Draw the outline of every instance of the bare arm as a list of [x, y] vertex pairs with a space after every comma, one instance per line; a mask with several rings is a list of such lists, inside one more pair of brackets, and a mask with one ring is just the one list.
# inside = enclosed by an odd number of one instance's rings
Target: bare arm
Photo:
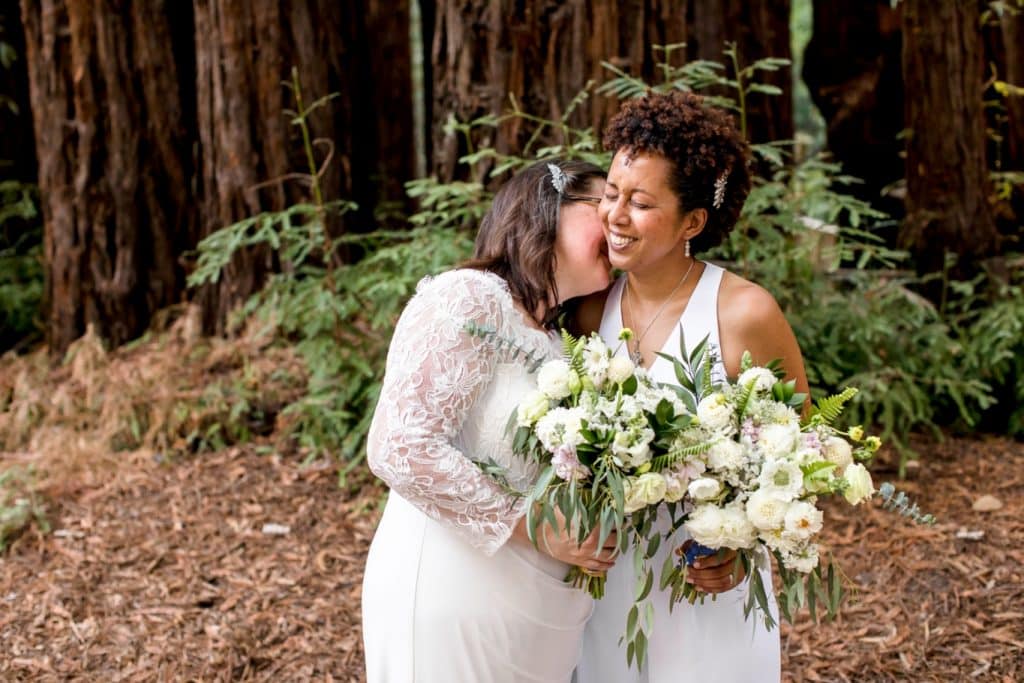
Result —
[[756, 364], [762, 365], [776, 359], [780, 360], [788, 380], [796, 380], [796, 392], [809, 394], [809, 387], [802, 357], [796, 337], [773, 296], [763, 288], [732, 274], [727, 274], [723, 282], [719, 300], [719, 322], [723, 359], [728, 376], [734, 377], [739, 374], [740, 361], [745, 350], [750, 352]]

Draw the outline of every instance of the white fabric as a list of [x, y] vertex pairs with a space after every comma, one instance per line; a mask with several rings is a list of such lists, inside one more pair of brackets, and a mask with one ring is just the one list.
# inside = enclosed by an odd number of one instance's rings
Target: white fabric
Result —
[[[578, 683], [743, 683], [779, 681], [781, 668], [780, 644], [778, 627], [769, 633], [758, 618], [745, 619], [743, 613], [749, 582], [700, 604], [680, 603], [668, 611], [668, 594], [657, 590], [657, 579], [666, 556], [686, 540], [689, 536], [681, 528], [669, 543], [663, 543], [651, 565], [657, 575], [653, 599], [655, 617], [647, 664], [642, 672], [626, 666], [625, 647], [617, 645], [625, 629], [626, 615], [632, 604], [634, 585], [632, 553], [622, 556], [608, 574], [605, 597], [598, 602], [585, 631], [583, 653], [577, 675]], [[704, 272], [680, 320], [689, 352], [707, 335], [716, 349], [720, 347], [717, 310], [718, 291], [724, 270], [707, 263]], [[606, 300], [600, 331], [601, 336], [614, 349], [622, 326], [621, 299], [625, 277], [616, 281]], [[671, 363], [659, 357], [648, 370], [652, 378], [661, 382], [676, 382]], [[662, 352], [675, 356], [679, 354], [678, 326], [665, 343]], [[762, 573], [766, 586], [771, 586], [771, 574], [769, 570]], [[725, 368], [719, 363], [714, 372], [725, 377]], [[660, 519], [658, 525], [667, 530], [668, 519]], [[625, 356], [626, 348], [618, 348], [618, 353]], [[774, 618], [779, 618], [773, 602]]]
[[494, 328], [498, 335], [545, 359], [557, 355], [558, 340], [528, 325], [501, 278], [489, 273], [464, 268], [423, 280], [401, 316], [389, 350], [383, 387], [370, 431], [367, 456], [370, 468], [392, 488], [385, 511], [371, 546], [364, 576], [362, 602], [367, 678], [369, 683], [464, 683], [568, 682], [578, 657], [583, 627], [593, 605], [588, 595], [561, 582], [569, 567], [525, 544], [508, 538], [523, 512], [521, 500], [510, 495], [471, 461], [491, 459], [509, 471], [509, 484], [521, 491], [532, 485], [538, 468], [513, 455], [505, 427], [517, 404], [534, 385], [525, 363], [465, 330], [467, 321]]

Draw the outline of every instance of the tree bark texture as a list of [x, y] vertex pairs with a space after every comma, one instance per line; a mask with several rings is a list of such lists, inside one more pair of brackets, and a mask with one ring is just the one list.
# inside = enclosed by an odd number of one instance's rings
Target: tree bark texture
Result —
[[[334, 91], [341, 94], [310, 117], [311, 136], [328, 142], [317, 145], [319, 161], [333, 155], [321, 179], [325, 199], [355, 199], [361, 210], [330, 229], [335, 232], [373, 229], [373, 206], [380, 200], [376, 187], [380, 178], [403, 179], [412, 158], [411, 109], [402, 99], [391, 101], [408, 72], [408, 50], [397, 47], [408, 35], [407, 1], [397, 13], [393, 4], [387, 8], [380, 2], [354, 3], [331, 0], [249, 2], [245, 0], [195, 0], [196, 60], [200, 151], [201, 230], [204, 235], [262, 211], [275, 211], [309, 197], [309, 187], [287, 174], [308, 172], [298, 128], [291, 125], [286, 110], [297, 108], [294, 99], [281, 82], [290, 81], [292, 67], [297, 68], [306, 105]], [[254, 249], [237, 255], [218, 285], [205, 288], [199, 295], [207, 330], [221, 331], [230, 310], [257, 290], [277, 264], [270, 250]], [[386, 29], [390, 53], [378, 60], [377, 71], [370, 71], [366, 20]]]
[[[723, 53], [727, 42], [735, 42], [742, 67], [762, 58], [773, 57], [792, 59], [789, 24], [791, 9], [791, 0], [691, 0], [687, 3], [687, 55], [690, 60], [703, 59], [723, 62], [727, 59]], [[792, 69], [787, 66], [774, 72], [760, 71], [755, 77], [757, 81], [778, 87], [783, 91], [782, 95], [775, 96], [753, 93], [747, 103], [748, 117], [747, 138], [754, 142], [763, 142], [793, 138], [794, 131], [793, 122]], [[736, 93], [722, 93], [732, 96]]]
[[195, 221], [190, 193], [190, 144], [179, 95], [179, 80], [167, 17], [189, 11], [179, 3], [162, 1], [123, 3], [107, 0], [23, 0], [22, 5], [40, 188], [45, 226], [45, 253], [48, 264], [47, 298], [50, 303], [46, 328], [51, 349], [60, 353], [91, 324], [115, 345], [140, 335], [154, 311], [177, 301], [184, 277], [175, 257], [183, 249]]
[[903, 70], [906, 95], [904, 99], [905, 120], [908, 128], [906, 168], [907, 187], [906, 216], [900, 237], [916, 254], [920, 271], [933, 272], [941, 269], [946, 249], [966, 257], [966, 264], [996, 252], [999, 241], [988, 202], [985, 125], [982, 103], [983, 73], [981, 36], [978, 28], [980, 3], [976, 0], [952, 0], [936, 3], [919, 0], [903, 0]]
[[851, 188], [858, 196], [895, 215], [903, 214], [903, 200], [898, 197], [882, 198], [880, 193], [883, 188], [904, 176], [905, 164], [902, 155], [904, 145], [899, 136], [904, 127], [901, 20], [899, 7], [893, 9], [889, 0], [815, 0], [813, 8], [813, 32], [805, 53], [803, 76], [813, 100], [827, 123], [828, 149], [846, 172], [864, 180], [864, 184]]
[[[509, 96], [513, 96], [525, 111], [549, 119], [559, 119], [570, 100], [592, 79], [601, 84], [612, 76], [601, 64], [604, 59], [650, 83], [659, 81], [650, 45], [691, 41], [688, 56], [723, 60], [724, 40], [737, 40], [746, 60], [769, 56], [789, 57], [789, 0], [758, 0], [752, 3], [728, 2], [723, 10], [717, 0], [629, 0], [613, 3], [596, 0], [525, 0], [440, 0], [436, 5], [431, 58], [433, 74], [432, 128], [433, 170], [442, 180], [466, 176], [456, 161], [468, 150], [460, 136], [443, 132], [449, 114], [463, 122], [488, 114], [499, 115], [509, 107]], [[759, 97], [752, 103], [757, 107], [761, 98], [770, 103], [771, 115], [752, 112], [753, 128], [768, 137], [789, 137], [792, 133], [792, 110], [789, 94], [774, 98]], [[591, 96], [574, 114], [569, 123], [577, 127], [593, 127], [598, 134], [619, 104], [609, 97]], [[520, 149], [529, 132], [522, 121], [513, 119], [475, 141], [479, 145], [493, 145], [501, 154]], [[787, 69], [775, 75], [790, 94]], [[561, 142], [558, 131], [552, 131], [545, 142]], [[714, 22], [718, 33], [703, 25]]]

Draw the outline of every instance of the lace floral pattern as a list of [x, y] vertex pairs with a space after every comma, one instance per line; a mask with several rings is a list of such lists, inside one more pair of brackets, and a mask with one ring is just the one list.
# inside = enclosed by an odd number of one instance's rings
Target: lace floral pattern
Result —
[[382, 390], [369, 435], [367, 460], [372, 471], [398, 494], [433, 519], [454, 530], [480, 550], [491, 555], [506, 542], [523, 511], [523, 500], [508, 494], [469, 459], [480, 455], [462, 451], [474, 445], [462, 437], [465, 423], [490, 421], [503, 431], [508, 415], [491, 415], [490, 402], [479, 403], [504, 361], [496, 346], [466, 332], [466, 322], [495, 328], [501, 335], [542, 356], [551, 356], [556, 348], [551, 338], [526, 324], [502, 279], [490, 273], [463, 268], [422, 280], [397, 324], [388, 356]]

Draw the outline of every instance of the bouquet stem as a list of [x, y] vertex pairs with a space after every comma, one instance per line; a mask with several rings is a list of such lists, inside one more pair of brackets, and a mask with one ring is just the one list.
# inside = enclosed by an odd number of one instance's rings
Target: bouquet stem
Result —
[[595, 599], [599, 599], [603, 598], [605, 592], [606, 576], [606, 572], [594, 572], [582, 568], [578, 566], [572, 566], [566, 577], [565, 581], [577, 588], [585, 590]]

